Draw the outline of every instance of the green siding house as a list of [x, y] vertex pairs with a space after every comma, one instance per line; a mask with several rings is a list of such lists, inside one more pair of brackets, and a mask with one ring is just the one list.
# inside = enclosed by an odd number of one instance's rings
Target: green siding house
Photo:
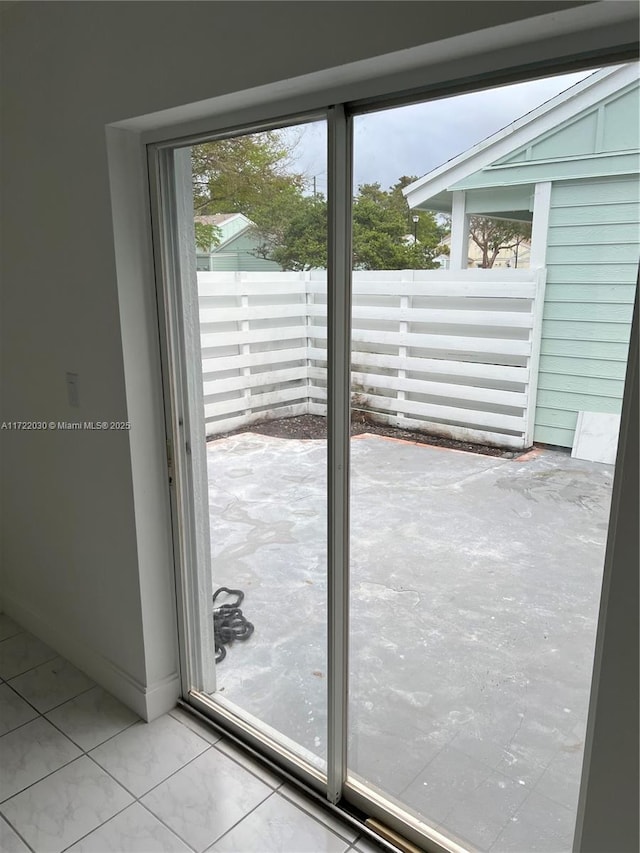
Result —
[[257, 253], [258, 241], [252, 231], [253, 222], [242, 214], [220, 214], [195, 217], [195, 221], [208, 225], [215, 225], [219, 231], [220, 238], [218, 243], [211, 246], [209, 252], [196, 251], [197, 271], [281, 271], [282, 267], [273, 261], [260, 257]]
[[530, 267], [547, 269], [534, 436], [537, 442], [572, 448], [579, 413], [620, 414], [640, 247], [639, 137], [640, 133], [638, 63], [598, 71], [484, 141], [413, 183], [404, 191], [410, 207], [448, 213], [452, 219], [450, 269], [465, 269], [468, 255], [468, 217], [474, 214], [532, 222]]

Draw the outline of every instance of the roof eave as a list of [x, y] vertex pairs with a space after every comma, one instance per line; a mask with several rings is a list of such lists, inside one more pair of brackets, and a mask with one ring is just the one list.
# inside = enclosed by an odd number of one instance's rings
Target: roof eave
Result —
[[591, 75], [456, 157], [428, 173], [402, 190], [410, 208], [421, 207], [428, 200], [441, 193], [450, 191], [451, 186], [544, 133], [549, 129], [567, 120], [636, 79], [638, 74], [638, 63], [605, 69]]

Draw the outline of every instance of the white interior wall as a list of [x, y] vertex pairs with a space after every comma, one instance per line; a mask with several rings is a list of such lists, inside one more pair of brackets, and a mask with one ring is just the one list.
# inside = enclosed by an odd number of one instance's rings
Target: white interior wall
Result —
[[[2, 421], [128, 420], [136, 393], [135, 375], [125, 385], [125, 360], [139, 324], [148, 324], [149, 294], [134, 293], [116, 265], [104, 125], [355, 62], [581, 3], [467, 3], [453, 16], [449, 2], [267, 3], [201, 2], [65, 3], [12, 3], [2, 10], [2, 185], [3, 382]], [[6, 609], [144, 715], [155, 714], [177, 694], [175, 622], [168, 538], [159, 536], [168, 512], [163, 480], [153, 466], [163, 461], [156, 434], [147, 449], [142, 436], [121, 432], [2, 432], [3, 600]], [[79, 373], [80, 408], [66, 404], [65, 371]], [[149, 328], [135, 357], [146, 358], [146, 375], [157, 376], [157, 355], [149, 345]], [[141, 516], [139, 491], [156, 483], [154, 518]], [[157, 388], [149, 390], [146, 415], [158, 410]], [[129, 305], [130, 312], [121, 326], [120, 309]], [[621, 689], [634, 689], [629, 671]]]
[[[123, 357], [147, 364], [140, 378], [157, 375], [158, 359], [144, 334], [150, 295], [135, 293], [128, 280], [133, 268], [120, 254], [116, 271], [105, 126], [125, 119], [207, 99], [451, 36], [469, 30], [575, 3], [494, 4], [481, 10], [472, 2], [463, 17], [452, 16], [444, 3], [368, 3], [364, 16], [362, 3], [106, 2], [20, 2], [2, 8], [2, 145], [3, 421], [135, 421], [139, 432], [3, 432], [3, 594], [4, 608], [146, 715], [150, 692], [165, 689], [164, 702], [172, 702], [177, 692], [175, 622], [167, 536], [160, 538], [157, 531], [167, 524], [168, 506], [162, 477], [152, 475], [138, 487], [155, 496], [155, 519], [143, 518], [135, 503], [136, 468], [151, 472], [163, 463], [158, 444], [148, 447], [132, 410], [146, 386], [130, 373], [126, 386]], [[64, 373], [79, 374], [80, 407], [68, 406]], [[121, 229], [144, 210], [119, 209], [115, 225]], [[133, 160], [140, 154], [124, 136], [119, 143]], [[149, 398], [146, 412], [160, 413], [156, 390], [156, 399]], [[142, 568], [139, 555], [146, 546], [147, 566]], [[143, 267], [145, 255], [128, 258]]]

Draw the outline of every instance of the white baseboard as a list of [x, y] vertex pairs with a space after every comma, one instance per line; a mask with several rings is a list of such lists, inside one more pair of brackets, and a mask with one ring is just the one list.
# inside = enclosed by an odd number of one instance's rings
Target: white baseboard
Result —
[[37, 613], [10, 595], [4, 594], [3, 599], [4, 611], [7, 615], [56, 651], [146, 721], [150, 721], [172, 709], [181, 695], [180, 677], [177, 671], [160, 680], [148, 685], [142, 683], [89, 645], [84, 637], [76, 637], [66, 628]]

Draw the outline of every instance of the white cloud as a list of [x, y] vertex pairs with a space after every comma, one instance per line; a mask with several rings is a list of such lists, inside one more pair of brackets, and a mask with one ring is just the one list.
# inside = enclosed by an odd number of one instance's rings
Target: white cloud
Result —
[[[402, 175], [420, 176], [464, 151], [586, 77], [590, 72], [582, 72], [481, 91], [425, 103], [400, 107], [356, 117], [354, 127], [354, 184], [378, 182], [386, 189]], [[322, 121], [291, 130], [292, 138], [299, 138], [293, 169], [307, 173], [310, 179], [315, 175], [317, 190], [326, 194], [326, 127]]]

